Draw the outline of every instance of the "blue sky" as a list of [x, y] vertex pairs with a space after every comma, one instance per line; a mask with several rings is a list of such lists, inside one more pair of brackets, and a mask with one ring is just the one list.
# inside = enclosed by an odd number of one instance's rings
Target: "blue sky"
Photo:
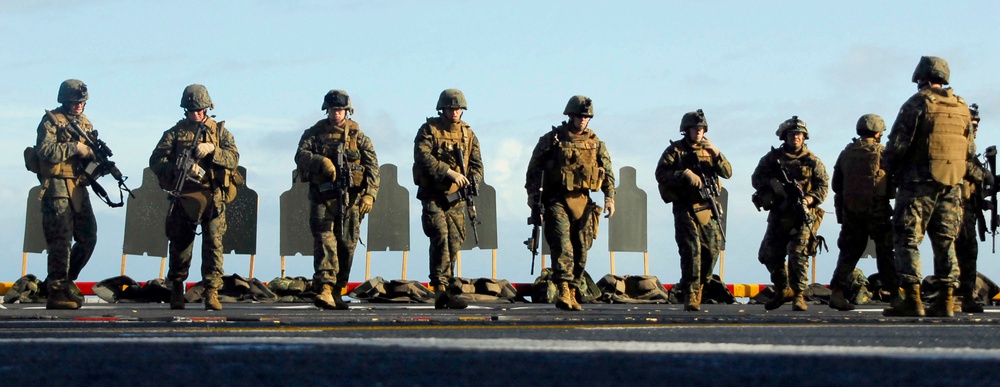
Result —
[[[266, 281], [278, 275], [278, 196], [289, 188], [295, 146], [302, 131], [324, 115], [319, 106], [327, 89], [345, 89], [352, 95], [356, 119], [375, 144], [381, 162], [400, 165], [401, 182], [415, 193], [407, 172], [412, 161], [412, 138], [424, 118], [433, 115], [437, 95], [445, 88], [462, 88], [470, 105], [465, 117], [481, 139], [487, 182], [497, 188], [500, 221], [498, 277], [527, 283], [530, 256], [520, 243], [527, 237], [524, 171], [536, 139], [564, 118], [560, 114], [569, 96], [583, 94], [593, 98], [597, 113], [591, 124], [610, 149], [615, 168], [635, 166], [640, 185], [649, 195], [650, 272], [669, 284], [680, 278], [669, 206], [658, 201], [652, 171], [668, 141], [678, 139], [677, 127], [684, 112], [703, 108], [710, 124], [708, 135], [734, 164], [734, 178], [724, 182], [731, 194], [725, 280], [731, 283], [766, 283], [768, 276], [755, 257], [767, 218], [750, 205], [750, 175], [760, 156], [778, 142], [773, 132], [781, 121], [797, 114], [810, 125], [809, 147], [824, 160], [830, 173], [839, 152], [854, 135], [854, 124], [861, 114], [877, 113], [891, 124], [901, 103], [916, 90], [909, 78], [920, 55], [938, 55], [950, 61], [953, 85], [959, 95], [982, 106], [983, 126], [978, 143], [981, 149], [999, 140], [991, 130], [999, 101], [997, 77], [997, 5], [992, 2], [737, 2], [337, 1], [172, 1], [1, 1], [0, 11], [0, 142], [7, 151], [0, 158], [0, 200], [10, 204], [0, 209], [0, 281], [12, 281], [19, 276], [26, 194], [37, 180], [23, 168], [20, 150], [31, 144], [44, 109], [54, 108], [59, 82], [71, 77], [88, 83], [92, 95], [85, 112], [115, 152], [115, 160], [136, 187], [159, 135], [181, 117], [180, 93], [188, 83], [206, 84], [217, 107], [213, 112], [234, 133], [251, 186], [261, 195], [256, 275]], [[100, 230], [97, 250], [81, 279], [99, 280], [119, 273], [125, 211], [95, 203]], [[411, 200], [412, 236], [408, 278], [426, 280], [426, 239], [419, 230], [419, 201]], [[603, 230], [590, 255], [588, 269], [596, 278], [609, 271], [606, 234]], [[374, 253], [373, 275], [399, 278], [399, 253]], [[141, 281], [157, 276], [158, 259], [130, 256], [128, 274]], [[464, 276], [489, 276], [488, 252], [463, 253]], [[641, 273], [640, 254], [618, 253], [617, 273]], [[836, 261], [835, 242], [830, 252], [819, 255], [818, 280], [827, 283]], [[311, 257], [288, 258], [289, 275], [312, 275]], [[1000, 277], [1000, 267], [985, 244], [979, 267], [987, 276]], [[246, 256], [227, 256], [226, 272], [247, 273]], [[44, 255], [29, 254], [29, 272], [45, 275]], [[359, 247], [351, 280], [363, 280], [364, 249]], [[834, 242], [839, 228], [831, 215], [820, 232]], [[924, 274], [932, 271], [929, 246], [925, 246]], [[860, 266], [867, 273], [874, 271], [874, 263], [864, 259]]]

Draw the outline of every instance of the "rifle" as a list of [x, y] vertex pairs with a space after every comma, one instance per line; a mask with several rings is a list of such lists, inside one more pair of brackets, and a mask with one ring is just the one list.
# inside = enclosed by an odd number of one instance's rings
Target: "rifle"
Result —
[[541, 173], [537, 192], [534, 194], [537, 199], [533, 204], [531, 214], [527, 219], [527, 224], [533, 226], [531, 236], [523, 242], [532, 253], [531, 272], [532, 276], [535, 263], [535, 259], [539, 252], [539, 248], [541, 237], [541, 229], [544, 219], [544, 206], [542, 203], [542, 198], [544, 179], [544, 169]]
[[790, 178], [785, 168], [785, 164], [779, 157], [777, 161], [781, 173], [780, 178], [780, 182], [784, 188], [786, 196], [785, 207], [790, 203], [794, 203], [794, 209], [797, 216], [804, 225], [810, 226], [812, 222], [812, 218], [809, 214], [804, 202], [805, 194], [800, 185]]
[[[190, 181], [194, 183], [200, 183], [205, 172], [201, 171], [197, 173], [191, 171], [198, 161], [194, 156], [195, 149], [199, 144], [199, 140], [203, 137], [206, 126], [203, 119], [198, 125], [191, 146], [180, 151], [175, 163], [175, 172], [176, 178], [174, 188], [166, 193], [172, 198], [167, 214], [172, 214], [180, 196], [185, 182]], [[209, 118], [206, 115], [205, 119]]]
[[699, 190], [699, 197], [701, 201], [708, 201], [712, 216], [717, 221], [717, 225], [723, 242], [727, 241], [726, 240], [725, 230], [722, 223], [724, 222], [723, 214], [716, 200], [720, 195], [718, 177], [713, 173], [706, 173], [701, 166], [701, 163], [696, 154], [691, 152], [693, 158], [692, 171], [698, 175], [702, 181], [702, 186]]
[[469, 184], [465, 187], [458, 190], [454, 193], [447, 195], [448, 202], [453, 202], [457, 200], [464, 200], [466, 203], [466, 208], [468, 216], [472, 224], [476, 245], [479, 246], [479, 239], [477, 225], [479, 223], [476, 206], [472, 198], [474, 196], [478, 196], [478, 183], [475, 178], [469, 177], [464, 157], [464, 149], [461, 145], [453, 148], [454, 155], [453, 156], [457, 162], [461, 174], [469, 179]]
[[[984, 185], [983, 194], [990, 196], [987, 207], [990, 212], [990, 227], [989, 232], [992, 236], [992, 252], [995, 253], [997, 229], [1000, 224], [1000, 216], [998, 216], [997, 180], [996, 169], [996, 162], [997, 150], [996, 146], [988, 146], [984, 154], [989, 173], [994, 177], [992, 185]], [[981, 239], [985, 241], [985, 235], [981, 232]]]
[[[95, 131], [88, 133], [81, 129], [76, 119], [67, 117], [69, 122], [69, 129], [80, 138], [84, 139], [85, 144], [92, 150], [94, 156], [83, 168], [83, 172], [90, 184], [95, 194], [104, 202], [112, 208], [122, 207], [124, 203], [124, 192], [128, 192], [130, 199], [135, 196], [125, 183], [127, 179], [110, 159], [113, 155], [112, 151], [104, 141], [98, 138], [98, 133]], [[98, 182], [98, 178], [110, 174], [117, 181], [120, 199], [117, 203], [112, 202], [105, 189]], [[54, 122], [58, 122], [51, 111], [45, 110], [46, 114]]]
[[339, 221], [341, 229], [344, 230], [344, 224], [348, 211], [349, 191], [351, 180], [351, 170], [346, 161], [345, 150], [345, 143], [341, 142], [337, 147], [336, 154], [334, 161], [335, 167], [337, 171], [337, 176], [334, 182], [334, 185], [337, 191], [337, 197], [340, 210]]

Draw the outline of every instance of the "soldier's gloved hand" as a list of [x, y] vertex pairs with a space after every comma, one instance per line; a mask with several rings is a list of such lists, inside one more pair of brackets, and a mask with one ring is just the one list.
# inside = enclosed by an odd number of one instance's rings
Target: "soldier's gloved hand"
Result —
[[328, 158], [324, 158], [321, 164], [321, 171], [324, 175], [328, 175], [332, 179], [336, 179], [336, 168], [332, 161]]
[[708, 139], [707, 138], [703, 138], [701, 145], [714, 156], [718, 156], [720, 153], [713, 143]]
[[808, 208], [809, 207], [815, 202], [815, 198], [812, 196], [806, 195], [803, 199], [803, 205]]
[[702, 180], [699, 176], [689, 169], [685, 169], [683, 173], [683, 177], [686, 182], [691, 186], [699, 189], [703, 186]]
[[374, 197], [368, 195], [363, 195], [360, 202], [359, 208], [359, 212], [362, 216], [370, 212], [373, 206]]
[[463, 175], [453, 170], [449, 169], [447, 172], [448, 177], [454, 181], [458, 186], [460, 188], [464, 188], [470, 184], [469, 180]]
[[84, 159], [88, 159], [93, 157], [93, 152], [90, 147], [81, 142], [77, 142], [76, 147], [77, 153], [79, 157]]
[[605, 218], [609, 218], [612, 217], [615, 211], [615, 203], [613, 198], [607, 197], [609, 198], [605, 198], [605, 214], [606, 212]]
[[215, 150], [215, 146], [210, 143], [201, 143], [195, 148], [194, 155], [195, 158], [199, 159], [203, 158]]
[[784, 187], [781, 182], [776, 179], [777, 178], [773, 178], [769, 180], [769, 184], [771, 188], [774, 193], [781, 197], [785, 197], [786, 193]]
[[189, 172], [191, 176], [192, 176], [200, 180], [204, 175], [206, 171], [197, 164], [192, 164], [192, 166]]

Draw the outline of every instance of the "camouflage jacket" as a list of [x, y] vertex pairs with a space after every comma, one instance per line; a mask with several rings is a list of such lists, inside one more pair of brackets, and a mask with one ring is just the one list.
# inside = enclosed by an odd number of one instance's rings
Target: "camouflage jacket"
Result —
[[[437, 197], [443, 196], [453, 183], [447, 174], [448, 169], [459, 172], [465, 169], [465, 175], [470, 181], [474, 180], [478, 182], [483, 181], [484, 168], [480, 151], [480, 144], [475, 134], [467, 123], [461, 120], [456, 123], [447, 122], [439, 117], [431, 117], [420, 127], [414, 141], [414, 157], [413, 172], [414, 182], [418, 187], [417, 198], [421, 200], [431, 200]], [[434, 132], [448, 133], [454, 137], [464, 139], [464, 144], [443, 138]], [[460, 165], [455, 146], [461, 145], [467, 167]]]
[[[81, 164], [78, 160], [78, 152], [76, 144], [81, 140], [67, 127], [68, 121], [61, 125], [45, 115], [37, 127], [36, 150], [43, 170], [57, 173], [40, 173], [40, 179], [44, 187], [44, 198], [70, 198], [69, 186], [73, 186], [74, 194], [87, 194], [83, 186], [73, 184], [67, 185], [66, 179], [81, 176]], [[59, 120], [66, 119], [76, 119], [79, 126], [82, 130], [90, 133], [94, 127], [83, 112], [75, 117], [68, 115], [62, 106], [51, 111]]]
[[566, 186], [561, 165], [566, 163], [565, 153], [559, 144], [570, 142], [572, 137], [587, 137], [596, 143], [596, 160], [594, 160], [596, 167], [600, 169], [602, 174], [599, 185], [605, 197], [613, 199], [615, 195], [615, 178], [611, 159], [605, 143], [599, 139], [591, 128], [586, 128], [579, 134], [572, 134], [570, 124], [565, 121], [558, 127], [553, 127], [551, 131], [540, 137], [532, 153], [527, 169], [525, 187], [529, 195], [537, 193], [543, 170], [545, 174], [543, 202], [563, 198], [569, 191]]
[[[376, 153], [370, 138], [366, 136], [355, 121], [347, 119], [344, 126], [338, 127], [327, 118], [320, 120], [310, 128], [305, 130], [300, 139], [295, 157], [298, 170], [299, 178], [310, 183], [310, 200], [316, 200], [316, 192], [323, 160], [328, 158], [335, 163], [337, 155], [338, 144], [344, 142], [345, 161], [349, 164], [348, 168], [352, 171], [350, 191], [356, 195], [370, 195], [373, 199], [377, 196], [380, 180], [379, 166]], [[347, 141], [341, 138], [347, 131]]]
[[[784, 150], [784, 146], [773, 148], [761, 158], [751, 177], [752, 185], [758, 191], [773, 191], [770, 183], [771, 179], [783, 180], [781, 165], [784, 165], [784, 171], [793, 182], [800, 187], [805, 195], [813, 197], [814, 201], [811, 207], [817, 207], [825, 200], [828, 193], [829, 178], [824, 165], [820, 159], [803, 145], [797, 153], [789, 153]], [[770, 211], [769, 220], [774, 216], [782, 211]], [[793, 207], [784, 206], [788, 212]]]
[[[884, 151], [883, 160], [893, 182], [898, 183], [913, 181], [934, 181], [927, 159], [930, 134], [925, 126], [928, 120], [929, 106], [935, 98], [956, 98], [959, 106], [955, 110], [968, 112], [968, 108], [962, 98], [955, 95], [950, 88], [924, 88], [912, 96], [902, 105], [890, 132], [888, 136], [888, 143]], [[968, 143], [959, 145], [968, 149], [966, 160], [974, 158], [976, 151], [970, 124], [965, 136]]]
[[680, 192], [678, 202], [687, 203], [692, 203], [700, 198], [699, 190], [686, 182], [683, 176], [685, 170], [690, 169], [696, 173], [701, 172], [726, 179], [732, 178], [732, 166], [726, 157], [720, 152], [716, 155], [713, 155], [699, 144], [693, 144], [686, 138], [676, 141], [672, 141], [662, 154], [655, 169], [655, 177], [658, 183]]
[[166, 181], [168, 186], [172, 186], [177, 176], [175, 164], [180, 153], [204, 142], [212, 142], [216, 147], [214, 151], [202, 159], [197, 164], [207, 172], [199, 184], [188, 182], [183, 186], [183, 191], [188, 192], [203, 190], [214, 190], [221, 187], [220, 179], [225, 178], [227, 171], [234, 171], [239, 163], [239, 153], [232, 134], [226, 129], [222, 123], [218, 123], [210, 118], [206, 118], [205, 124], [208, 128], [203, 138], [195, 140], [194, 135], [200, 123], [191, 121], [185, 118], [180, 120], [171, 128], [165, 131], [151, 154], [148, 165], [161, 181], [161, 187]]

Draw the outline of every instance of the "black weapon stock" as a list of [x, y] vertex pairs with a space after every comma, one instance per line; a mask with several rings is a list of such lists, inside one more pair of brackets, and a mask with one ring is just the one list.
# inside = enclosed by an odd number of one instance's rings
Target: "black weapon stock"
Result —
[[[96, 131], [89, 133], [81, 129], [76, 119], [67, 117], [69, 122], [69, 129], [77, 136], [83, 139], [85, 144], [92, 150], [94, 157], [83, 166], [83, 171], [95, 194], [104, 202], [112, 208], [122, 207], [124, 203], [124, 192], [128, 192], [129, 197], [134, 198], [133, 194], [126, 184], [127, 177], [123, 175], [114, 162], [109, 159], [114, 155], [112, 151], [104, 141], [99, 139]], [[118, 203], [112, 202], [106, 191], [98, 182], [98, 178], [111, 174], [117, 182], [120, 196]], [[55, 117], [52, 112], [46, 109], [46, 114], [56, 123]]]
[[342, 230], [344, 230], [344, 223], [347, 216], [348, 208], [350, 181], [351, 183], [351, 170], [346, 161], [345, 150], [345, 144], [342, 142], [338, 144], [336, 157], [334, 161], [337, 172], [337, 177], [335, 180], [335, 184], [337, 191], [337, 195], [340, 211], [340, 215], [338, 221]]
[[177, 156], [175, 164], [175, 175], [176, 177], [173, 189], [167, 192], [171, 198], [171, 203], [169, 208], [167, 214], [172, 214], [177, 203], [177, 198], [181, 195], [184, 184], [188, 181], [200, 184], [200, 180], [204, 173], [200, 174], [194, 174], [191, 169], [197, 164], [198, 160], [194, 155], [195, 150], [199, 144], [200, 140], [203, 136], [206, 126], [203, 121], [198, 124], [191, 146], [185, 149], [181, 150]]
[[992, 252], [995, 253], [995, 244], [998, 225], [1000, 225], [1000, 216], [998, 216], [998, 210], [996, 162], [997, 150], [996, 146], [988, 146], [984, 154], [986, 161], [988, 172], [993, 178], [993, 184], [984, 187], [983, 193], [989, 196], [988, 207], [990, 214], [989, 231], [992, 236]]
[[533, 275], [535, 260], [539, 252], [541, 237], [541, 229], [544, 219], [544, 206], [542, 202], [542, 198], [544, 178], [544, 169], [540, 177], [537, 192], [528, 195], [533, 195], [536, 199], [532, 204], [531, 214], [527, 219], [527, 224], [533, 226], [531, 236], [523, 242], [532, 253], [531, 270], [531, 275]]

